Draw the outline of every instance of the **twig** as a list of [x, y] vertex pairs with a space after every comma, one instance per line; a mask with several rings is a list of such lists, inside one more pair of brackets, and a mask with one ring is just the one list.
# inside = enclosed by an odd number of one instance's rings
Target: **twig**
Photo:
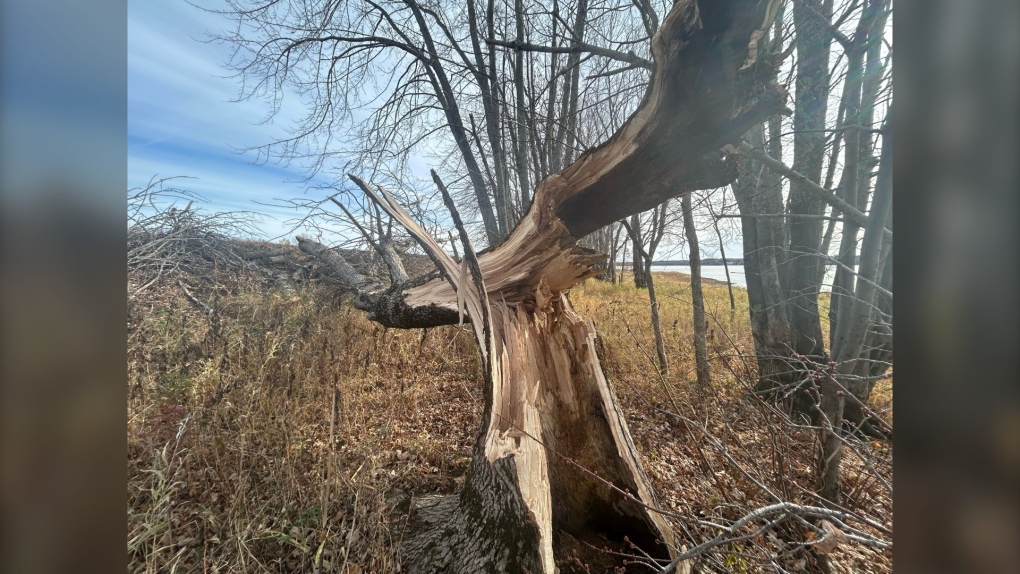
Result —
[[215, 312], [213, 308], [208, 305], [200, 300], [191, 293], [185, 285], [182, 280], [178, 279], [177, 283], [182, 289], [187, 298], [194, 304], [202, 308], [207, 314], [211, 315]]

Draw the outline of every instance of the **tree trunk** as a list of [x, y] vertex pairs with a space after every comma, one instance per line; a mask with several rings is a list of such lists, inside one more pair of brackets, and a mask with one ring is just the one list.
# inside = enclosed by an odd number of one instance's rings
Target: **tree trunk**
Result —
[[866, 378], [871, 372], [870, 354], [863, 348], [873, 328], [875, 315], [879, 310], [881, 274], [886, 262], [882, 260], [883, 254], [887, 257], [891, 249], [883, 249], [884, 227], [891, 213], [892, 203], [892, 139], [891, 119], [892, 111], [891, 105], [883, 131], [882, 152], [869, 224], [866, 228], [861, 250], [860, 273], [856, 293], [849, 312], [845, 318], [845, 332], [839, 355], [834, 357], [837, 362], [837, 372], [844, 377], [841, 381], [855, 398], [848, 402], [847, 418], [859, 425], [865, 433], [881, 435], [885, 433], [873, 426], [879, 422], [870, 420], [861, 407], [867, 401], [875, 382]]
[[[823, 410], [832, 422], [832, 429], [823, 431], [823, 458], [820, 495], [835, 503], [839, 503], [840, 496], [839, 471], [842, 444], [836, 435], [841, 427], [845, 406], [853, 405], [863, 423], [871, 424], [863, 414], [860, 407], [870, 393], [873, 383], [859, 378], [868, 372], [868, 362], [861, 357], [873, 311], [878, 277], [880, 269], [884, 227], [891, 209], [892, 199], [892, 153], [893, 147], [891, 126], [888, 121], [883, 129], [882, 155], [869, 224], [866, 228], [861, 253], [860, 275], [858, 281], [858, 287], [848, 313], [843, 319], [844, 323], [840, 352], [836, 359], [836, 377], [843, 388], [847, 389], [856, 399], [847, 401], [838, 387], [830, 391], [833, 396], [838, 395], [838, 399], [828, 399], [823, 387]], [[831, 413], [824, 410], [827, 405], [833, 409]], [[889, 116], [893, 113], [890, 105]]]
[[[668, 199], [652, 211], [651, 218], [651, 228], [644, 238], [641, 234], [640, 221], [636, 216], [631, 219], [631, 224], [624, 224], [634, 244], [636, 259], [642, 262], [643, 282], [648, 291], [650, 306], [650, 317], [656, 349], [658, 370], [661, 375], [668, 375], [669, 371], [661, 325], [657, 295], [655, 290], [654, 279], [651, 269], [657, 247], [665, 232]], [[643, 244], [645, 238], [648, 242], [647, 247]]]
[[625, 271], [627, 264], [627, 260], [626, 237], [621, 248], [621, 256], [620, 269], [618, 277], [618, 284], [622, 285], [625, 280]]
[[645, 274], [645, 283], [649, 296], [651, 316], [651, 322], [655, 344], [659, 371], [663, 376], [667, 376], [669, 372], [668, 360], [666, 356], [659, 312], [660, 307], [658, 302], [654, 284], [654, 279], [650, 270], [651, 266], [651, 260], [647, 258], [644, 266], [647, 271]]
[[[781, 393], [792, 398], [796, 410], [810, 413], [813, 403], [801, 393], [784, 394], [784, 390], [789, 390], [802, 379], [793, 363], [790, 350], [794, 327], [791, 321], [789, 303], [780, 272], [786, 269], [778, 263], [783, 259], [784, 224], [780, 218], [754, 216], [782, 213], [783, 205], [782, 190], [780, 186], [763, 184], [764, 165], [748, 157], [740, 166], [740, 176], [732, 186], [741, 214], [744, 262], [750, 317], [758, 367], [758, 380], [754, 390], [763, 393]], [[764, 128], [760, 125], [749, 130], [745, 136], [749, 145], [756, 148], [764, 146]]]
[[[729, 267], [724, 245], [724, 241], [719, 226], [720, 215], [718, 218], [712, 210], [713, 221], [713, 225], [719, 244], [720, 255], [723, 265], [727, 286], [730, 305], [730, 315], [732, 319], [735, 308], [735, 301]], [[723, 205], [725, 205], [725, 188], [723, 188]], [[711, 203], [709, 202], [709, 206], [711, 211]]]
[[[820, 182], [826, 138], [825, 123], [829, 90], [829, 55], [831, 40], [825, 23], [831, 20], [832, 0], [804, 0], [793, 4], [793, 14], [797, 37], [797, 54], [795, 87], [794, 142], [794, 165], [812, 182]], [[822, 220], [810, 217], [789, 220], [790, 237], [788, 286], [784, 285], [790, 298], [788, 305], [793, 332], [793, 351], [821, 362], [826, 360], [817, 301], [820, 286], [816, 279], [821, 262], [818, 254], [822, 233]], [[809, 191], [805, 182], [790, 180], [789, 208], [790, 214], [820, 216], [824, 211], [825, 203]]]
[[682, 205], [685, 233], [689, 249], [690, 274], [691, 282], [694, 331], [694, 342], [696, 363], [697, 381], [700, 390], [704, 395], [711, 383], [710, 371], [707, 346], [707, 324], [701, 278], [701, 270], [700, 253], [694, 220], [690, 194], [682, 196]]
[[[893, 303], [891, 294], [893, 290], [893, 258], [892, 254], [893, 244], [891, 237], [884, 247], [885, 252], [882, 257], [884, 261], [879, 284], [883, 291], [877, 293], [873, 318], [865, 348], [869, 350], [869, 360], [870, 366], [868, 374], [871, 378], [885, 374], [891, 366], [893, 354]], [[890, 211], [890, 224], [893, 216]]]
[[[529, 176], [528, 145], [528, 108], [525, 101], [524, 70], [524, 52], [518, 49], [515, 54], [513, 79], [515, 90], [516, 169], [518, 178], [519, 192], [519, 203], [521, 210], [525, 210], [530, 200], [528, 196], [531, 188]], [[524, 9], [522, 0], [514, 0], [514, 12], [516, 27], [516, 42], [521, 43], [525, 42], [524, 33]]]
[[[413, 558], [412, 572], [552, 572], [566, 557], [557, 554], [566, 536], [599, 547], [609, 542], [617, 551], [627, 551], [623, 536], [653, 556], [665, 559], [670, 553], [661, 540], [670, 541], [670, 530], [659, 515], [648, 511], [641, 503], [655, 503], [625, 422], [597, 358], [594, 326], [574, 313], [566, 299], [561, 297], [532, 312], [495, 302], [490, 305], [495, 344], [492, 393], [464, 489], [459, 495], [428, 499], [418, 505], [405, 551]], [[634, 493], [636, 499], [623, 495], [620, 490]]]
[[436, 95], [442, 103], [443, 112], [467, 170], [479, 211], [482, 217], [489, 245], [495, 245], [504, 239], [498, 222], [478, 163], [471, 149], [470, 140], [454, 95], [454, 89], [444, 68], [433, 63], [439, 61], [440, 56], [421, 8], [415, 3], [407, 4], [414, 17], [425, 44], [425, 48], [430, 57], [423, 62], [430, 69], [429, 78]]
[[[469, 0], [467, 4], [468, 12], [469, 31], [475, 56], [475, 76], [480, 92], [483, 105], [486, 134], [491, 148], [494, 176], [494, 194], [497, 213], [500, 217], [497, 227], [503, 237], [507, 234], [515, 221], [512, 215], [512, 205], [509, 188], [507, 162], [499, 127], [499, 91], [496, 87], [495, 63], [495, 51], [493, 45], [488, 47], [489, 62], [487, 67], [484, 61], [479, 36], [475, 0]], [[491, 39], [493, 32], [493, 1], [489, 0], [486, 15], [487, 33]], [[484, 155], [486, 151], [479, 149], [480, 154]]]
[[618, 257], [620, 245], [620, 236], [623, 226], [616, 223], [615, 228], [615, 232], [613, 233], [610, 251], [609, 272], [609, 281], [615, 285], [619, 283], [618, 278], [619, 273], [617, 257]]
[[630, 223], [631, 227], [634, 231], [632, 238], [632, 263], [635, 288], [640, 289], [647, 288], [649, 270], [646, 265], [645, 259], [642, 254], [643, 249], [642, 245], [640, 219], [638, 215], [636, 214], [631, 217]]
[[[559, 132], [557, 136], [558, 141], [562, 142], [562, 165], [569, 165], [571, 161], [576, 155], [573, 148], [576, 140], [576, 127], [578, 111], [578, 97], [580, 78], [580, 52], [572, 52], [568, 57], [567, 67], [569, 71], [568, 78], [564, 88], [564, 98], [563, 102], [566, 111], [562, 116]], [[572, 35], [572, 44], [577, 46], [583, 43], [588, 13], [588, 0], [579, 0]]]
[[[864, 62], [869, 46], [869, 40], [874, 41], [874, 37], [869, 38], [869, 32], [879, 14], [885, 14], [880, 2], [871, 1], [859, 19], [855, 34], [847, 52], [848, 63], [842, 98], [845, 113], [843, 137], [845, 141], [845, 151], [842, 182], [840, 192], [844, 201], [863, 212], [867, 203], [870, 179], [870, 134], [862, 134], [861, 127], [865, 121], [871, 122], [879, 83], [874, 78], [868, 82], [870, 93], [864, 93]], [[839, 355], [845, 328], [841, 321], [850, 311], [854, 297], [856, 279], [854, 269], [858, 252], [858, 236], [861, 226], [849, 219], [844, 219], [842, 227], [842, 237], [837, 257], [841, 265], [837, 266], [830, 302], [830, 352], [834, 357]]]

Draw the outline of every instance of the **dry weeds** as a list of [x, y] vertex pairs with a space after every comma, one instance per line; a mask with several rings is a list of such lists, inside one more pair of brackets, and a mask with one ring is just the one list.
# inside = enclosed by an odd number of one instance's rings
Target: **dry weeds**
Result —
[[[398, 549], [407, 507], [414, 496], [458, 491], [482, 411], [479, 366], [470, 332], [453, 326], [423, 331], [386, 330], [368, 321], [342, 298], [323, 287], [305, 287], [296, 298], [263, 288], [263, 281], [235, 277], [218, 280], [219, 288], [193, 294], [215, 310], [211, 314], [188, 299], [177, 286], [153, 287], [129, 303], [127, 548], [130, 572], [399, 572]], [[605, 370], [618, 395], [663, 507], [687, 519], [676, 522], [683, 542], [690, 547], [719, 534], [704, 523], [738, 518], [744, 510], [772, 502], [748, 476], [791, 501], [812, 504], [814, 432], [788, 427], [775, 410], [746, 398], [747, 382], [753, 380], [753, 351], [743, 291], [737, 291], [738, 309], [731, 314], [724, 286], [706, 285], [711, 327], [713, 388], [700, 392], [695, 383], [688, 282], [680, 274], [657, 274], [672, 376], [660, 380], [647, 353], [653, 353], [646, 292], [592, 281], [577, 287], [570, 296], [578, 312], [594, 318], [601, 337]], [[806, 527], [787, 520], [772, 535], [716, 548], [701, 564], [711, 571], [762, 572], [813, 570], [817, 566]], [[859, 459], [847, 455], [844, 469], [849, 508], [891, 525], [891, 498]], [[845, 543], [827, 557], [834, 571], [890, 572], [891, 553]], [[891, 481], [891, 446], [877, 443], [863, 446], [880, 475]], [[708, 430], [726, 449], [725, 455], [701, 433]], [[889, 390], [879, 393], [882, 401], [891, 401]]]

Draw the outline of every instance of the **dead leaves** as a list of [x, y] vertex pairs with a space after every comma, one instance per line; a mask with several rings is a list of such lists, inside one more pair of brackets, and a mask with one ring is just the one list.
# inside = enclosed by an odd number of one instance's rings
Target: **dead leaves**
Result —
[[813, 544], [815, 552], [821, 555], [826, 555], [831, 553], [841, 545], [849, 542], [847, 536], [834, 525], [830, 521], [822, 519], [819, 524], [823, 534], [818, 535], [815, 531], [808, 532], [806, 539]]

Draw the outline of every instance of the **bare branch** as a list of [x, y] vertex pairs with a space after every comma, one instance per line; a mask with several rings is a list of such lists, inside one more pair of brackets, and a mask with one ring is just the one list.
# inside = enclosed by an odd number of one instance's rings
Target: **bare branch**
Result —
[[299, 248], [306, 253], [315, 257], [326, 265], [339, 279], [345, 288], [358, 294], [366, 294], [381, 290], [383, 286], [376, 281], [360, 274], [345, 260], [326, 246], [302, 236], [297, 236]]
[[[780, 161], [752, 147], [745, 142], [740, 142], [737, 147], [727, 146], [727, 151], [731, 153], [737, 153], [751, 157], [761, 162], [771, 169], [791, 180], [795, 180], [803, 184], [808, 191], [830, 204], [834, 208], [844, 213], [845, 217], [862, 226], [867, 226], [869, 217], [837, 196], [832, 191], [822, 187], [807, 177], [787, 166]], [[892, 231], [886, 228], [885, 232], [891, 235]]]
[[654, 69], [654, 63], [637, 55], [633, 51], [622, 52], [584, 43], [576, 43], [571, 46], [560, 47], [546, 46], [541, 46], [525, 42], [511, 41], [505, 41], [494, 39], [486, 39], [485, 42], [489, 44], [527, 52], [538, 52], [563, 54], [576, 53], [588, 53], [607, 58], [620, 61], [649, 70]]

